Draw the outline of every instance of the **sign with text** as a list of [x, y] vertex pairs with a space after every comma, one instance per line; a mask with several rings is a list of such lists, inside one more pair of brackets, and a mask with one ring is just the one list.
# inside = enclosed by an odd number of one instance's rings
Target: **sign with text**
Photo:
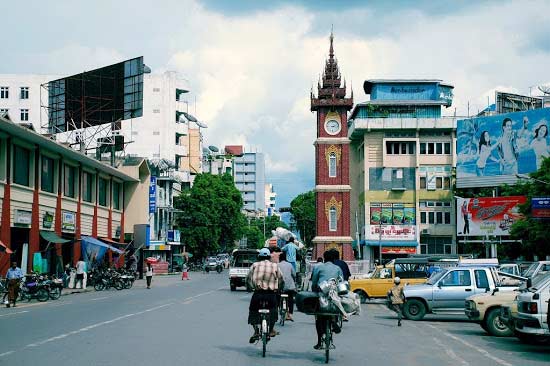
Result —
[[[406, 241], [412, 241], [416, 240], [416, 226], [412, 225], [386, 225], [369, 225], [366, 237], [367, 240], [378, 240], [381, 238], [382, 242], [382, 246], [384, 240], [390, 240], [397, 241], [401, 240]], [[380, 228], [381, 230], [381, 237], [380, 234]]]
[[416, 254], [416, 247], [382, 247], [382, 253], [385, 254]]
[[546, 218], [550, 219], [550, 197], [533, 197], [531, 201], [531, 216], [534, 218]]
[[76, 215], [74, 212], [64, 211], [62, 213], [62, 230], [65, 231], [75, 232], [76, 222]]
[[157, 177], [156, 176], [152, 176], [150, 177], [149, 198], [149, 214], [154, 214], [156, 210], [156, 194], [157, 186], [156, 181]]
[[370, 225], [379, 225], [381, 220], [383, 225], [415, 225], [416, 221], [415, 210], [415, 203], [370, 203]]
[[30, 225], [32, 221], [32, 213], [31, 211], [21, 210], [17, 209], [16, 211], [15, 209], [15, 218], [14, 223], [17, 224], [26, 225]]
[[462, 236], [502, 236], [509, 235], [509, 230], [512, 224], [523, 217], [519, 212], [519, 205], [526, 202], [526, 196], [512, 196], [508, 197], [463, 198], [457, 199], [457, 235]]

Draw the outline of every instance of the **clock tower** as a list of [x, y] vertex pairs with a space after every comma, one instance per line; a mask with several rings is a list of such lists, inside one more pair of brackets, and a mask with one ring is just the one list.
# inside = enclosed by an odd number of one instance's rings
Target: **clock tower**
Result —
[[315, 175], [316, 221], [316, 235], [313, 240], [314, 245], [313, 258], [322, 257], [324, 251], [333, 248], [337, 249], [344, 260], [354, 260], [352, 245], [350, 211], [349, 146], [347, 119], [347, 112], [353, 108], [353, 90], [350, 97], [346, 99], [346, 82], [341, 87], [341, 77], [333, 47], [333, 35], [331, 31], [330, 40], [329, 58], [325, 63], [324, 73], [317, 87], [317, 96], [311, 91], [311, 111], [316, 112], [317, 134], [314, 144], [315, 148], [315, 162], [316, 166]]

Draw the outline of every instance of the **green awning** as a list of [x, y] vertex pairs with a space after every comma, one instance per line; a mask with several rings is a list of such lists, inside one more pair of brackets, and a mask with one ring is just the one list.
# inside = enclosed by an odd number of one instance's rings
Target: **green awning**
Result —
[[43, 239], [51, 243], [57, 243], [61, 244], [66, 243], [71, 241], [71, 240], [60, 238], [55, 232], [49, 231], [40, 231], [40, 234]]

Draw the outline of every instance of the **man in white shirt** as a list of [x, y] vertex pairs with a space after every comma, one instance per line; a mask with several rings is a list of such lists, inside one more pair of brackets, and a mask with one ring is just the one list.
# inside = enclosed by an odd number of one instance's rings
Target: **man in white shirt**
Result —
[[[83, 260], [82, 256], [77, 263], [76, 266], [76, 275], [75, 288], [83, 288], [84, 280], [83, 282], [84, 278], [86, 264]], [[80, 282], [80, 287], [78, 286], [78, 282]]]

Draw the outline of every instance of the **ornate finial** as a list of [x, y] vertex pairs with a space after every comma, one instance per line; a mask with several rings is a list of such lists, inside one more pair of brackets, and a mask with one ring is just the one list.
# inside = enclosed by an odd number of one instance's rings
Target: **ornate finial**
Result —
[[334, 40], [333, 31], [333, 24], [331, 27], [330, 44], [329, 57], [332, 59], [334, 55], [333, 44], [333, 38]]

